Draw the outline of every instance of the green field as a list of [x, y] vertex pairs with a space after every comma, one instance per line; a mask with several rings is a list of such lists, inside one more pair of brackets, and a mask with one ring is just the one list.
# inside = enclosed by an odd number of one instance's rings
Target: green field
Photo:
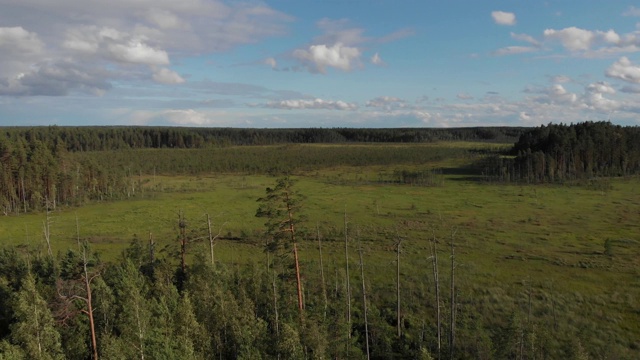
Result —
[[[432, 158], [421, 164], [324, 167], [314, 170], [299, 170], [293, 173], [296, 191], [303, 196], [304, 226], [298, 229], [305, 235], [300, 244], [301, 265], [305, 283], [319, 282], [318, 229], [321, 236], [327, 282], [338, 284], [344, 265], [344, 222], [346, 213], [351, 262], [357, 263], [357, 249], [362, 247], [366, 281], [378, 306], [393, 306], [395, 295], [395, 242], [402, 238], [401, 282], [408, 319], [433, 320], [433, 277], [431, 265], [430, 239], [437, 239], [442, 278], [448, 277], [450, 242], [454, 234], [459, 319], [483, 319], [484, 326], [509, 330], [510, 321], [527, 319], [527, 326], [535, 324], [541, 337], [561, 348], [579, 343], [595, 357], [613, 353], [618, 358], [640, 355], [640, 206], [640, 177], [603, 179], [583, 185], [496, 184], [479, 180], [467, 168], [479, 155], [452, 153], [456, 156]], [[263, 250], [264, 219], [256, 218], [257, 201], [276, 180], [274, 176], [217, 173], [191, 176], [141, 175], [135, 180], [141, 185], [126, 200], [94, 202], [76, 208], [59, 208], [49, 214], [35, 213], [1, 217], [0, 238], [1, 243], [46, 254], [43, 225], [49, 219], [52, 249], [59, 254], [77, 247], [76, 217], [81, 239], [86, 239], [104, 261], [117, 261], [133, 239], [147, 240], [153, 238], [162, 256], [177, 265], [179, 212], [185, 215], [190, 242], [187, 251], [190, 258], [209, 253], [206, 237], [206, 214], [210, 214], [215, 232], [223, 229], [214, 249], [217, 263], [230, 268], [262, 263], [265, 257]], [[403, 172], [427, 174], [429, 186], [398, 182], [396, 177]], [[479, 144], [449, 143], [448, 147], [477, 150]]]

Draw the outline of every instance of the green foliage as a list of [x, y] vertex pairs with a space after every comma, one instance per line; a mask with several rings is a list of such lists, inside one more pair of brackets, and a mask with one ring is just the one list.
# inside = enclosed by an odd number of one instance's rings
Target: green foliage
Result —
[[[640, 127], [626, 127], [616, 126], [608, 122], [585, 122], [571, 125], [551, 124], [529, 130], [522, 134], [511, 150], [512, 159], [496, 158], [486, 169], [486, 174], [501, 180], [535, 182], [563, 182], [603, 177], [632, 175], [640, 173]], [[602, 191], [609, 190], [610, 186], [606, 181], [589, 181], [588, 186]]]
[[45, 300], [41, 297], [36, 288], [34, 276], [28, 275], [23, 281], [20, 291], [15, 295], [14, 300], [13, 310], [15, 321], [11, 326], [11, 341], [22, 348], [27, 358], [34, 359], [63, 359], [64, 357], [62, 352], [60, 335], [54, 325], [54, 320]]

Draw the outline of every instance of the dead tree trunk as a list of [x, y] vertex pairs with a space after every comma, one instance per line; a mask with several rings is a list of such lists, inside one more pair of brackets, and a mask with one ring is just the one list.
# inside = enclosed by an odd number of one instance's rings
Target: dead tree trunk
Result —
[[363, 251], [361, 246], [359, 246], [359, 252], [360, 264], [362, 283], [363, 308], [364, 321], [365, 327], [365, 337], [366, 349], [367, 359], [369, 360], [370, 358], [369, 342], [368, 329], [367, 306], [366, 288], [365, 284], [364, 271], [364, 266], [362, 252]]
[[441, 357], [441, 322], [440, 299], [439, 274], [438, 271], [437, 242], [436, 241], [435, 232], [434, 232], [432, 241], [430, 246], [433, 269], [434, 282], [435, 288], [436, 306], [437, 334], [437, 347], [438, 359], [442, 358]]
[[396, 256], [397, 254], [396, 263], [397, 267], [396, 268], [396, 278], [397, 306], [396, 310], [397, 314], [397, 335], [399, 339], [401, 336], [401, 306], [400, 283], [400, 259], [401, 245], [402, 239], [398, 238], [398, 241], [396, 245]]
[[44, 222], [43, 223], [43, 231], [45, 240], [47, 245], [48, 255], [51, 257], [53, 257], [52, 249], [51, 245], [50, 230], [51, 221], [49, 207], [49, 203], [48, 199], [49, 198], [45, 199], [46, 217]]
[[351, 297], [350, 280], [349, 267], [348, 244], [348, 224], [347, 219], [346, 206], [345, 205], [344, 220], [345, 249], [346, 285], [347, 314], [348, 339], [351, 339]]
[[211, 263], [213, 267], [215, 267], [214, 248], [214, 239], [212, 235], [211, 221], [208, 213], [206, 213], [208, 229], [208, 236], [209, 240], [210, 250]]
[[317, 231], [316, 237], [317, 235], [319, 253], [320, 267], [321, 280], [322, 284], [322, 289], [324, 301], [324, 319], [326, 320], [328, 305], [328, 299], [325, 279], [323, 262], [323, 258], [321, 240], [319, 225], [315, 226]]
[[97, 274], [92, 277], [89, 277], [87, 266], [86, 247], [83, 250], [83, 267], [85, 284], [86, 294], [86, 299], [87, 309], [86, 313], [89, 317], [91, 337], [93, 353], [93, 359], [98, 360], [98, 355], [96, 335], [94, 318], [93, 314], [92, 297], [91, 286], [91, 282], [97, 275]]
[[451, 237], [451, 270], [450, 293], [450, 329], [449, 340], [450, 346], [449, 351], [450, 359], [453, 359], [454, 354], [455, 340], [455, 317], [456, 313], [455, 286], [455, 250], [454, 245], [455, 231], [453, 231]]

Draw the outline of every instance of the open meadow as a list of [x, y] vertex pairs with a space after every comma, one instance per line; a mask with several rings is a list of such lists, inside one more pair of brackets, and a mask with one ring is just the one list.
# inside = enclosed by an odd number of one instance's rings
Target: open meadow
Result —
[[[452, 240], [455, 248], [456, 316], [460, 328], [467, 328], [466, 341], [513, 336], [517, 341], [519, 329], [525, 328], [540, 340], [526, 343], [549, 348], [550, 357], [586, 349], [594, 358], [640, 358], [640, 177], [604, 178], [589, 183], [544, 185], [520, 183], [502, 184], [485, 181], [469, 166], [480, 157], [478, 149], [496, 149], [496, 145], [447, 143], [436, 146], [452, 146], [466, 150], [451, 157], [427, 158], [427, 161], [393, 165], [387, 164], [324, 166], [311, 169], [301, 167], [291, 172], [295, 191], [302, 196], [300, 202], [304, 221], [297, 226], [303, 285], [320, 283], [319, 237], [324, 258], [323, 273], [327, 286], [339, 288], [345, 266], [345, 220], [353, 279], [359, 279], [358, 250], [362, 249], [365, 281], [370, 292], [370, 301], [392, 313], [396, 302], [396, 244], [401, 239], [400, 278], [405, 328], [434, 328], [434, 277], [432, 265], [432, 243], [434, 239], [439, 257], [441, 286], [448, 296]], [[186, 252], [190, 263], [208, 255], [207, 213], [215, 233], [221, 233], [214, 248], [216, 263], [230, 269], [265, 263], [264, 241], [265, 219], [255, 217], [259, 199], [275, 184], [277, 176], [266, 174], [232, 173], [201, 173], [193, 175], [164, 175], [142, 172], [132, 177], [138, 185], [126, 200], [96, 201], [76, 207], [60, 207], [54, 211], [5, 216], [0, 219], [0, 242], [46, 254], [42, 225], [49, 220], [51, 245], [58, 255], [77, 247], [77, 230], [104, 262], [117, 261], [135, 238], [145, 245], [152, 237], [160, 256], [177, 265], [180, 234], [179, 213], [184, 215], [189, 242]], [[319, 293], [317, 286], [305, 285], [305, 300], [314, 304]], [[314, 145], [298, 146], [296, 152], [315, 151]], [[379, 149], [392, 145], [374, 145]]]

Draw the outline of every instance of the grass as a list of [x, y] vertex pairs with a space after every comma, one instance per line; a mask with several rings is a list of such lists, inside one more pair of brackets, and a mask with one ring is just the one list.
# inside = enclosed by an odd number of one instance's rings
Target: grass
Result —
[[[431, 278], [428, 240], [436, 234], [444, 273], [451, 232], [455, 230], [457, 274], [462, 295], [490, 318], [501, 313], [505, 319], [513, 311], [526, 312], [526, 289], [533, 291], [534, 315], [549, 321], [552, 308], [566, 320], [563, 326], [582, 331], [588, 339], [615, 337], [618, 346], [637, 350], [640, 333], [640, 225], [640, 178], [610, 179], [611, 188], [602, 191], [580, 186], [542, 185], [500, 185], [469, 181], [462, 175], [436, 174], [439, 186], [423, 187], [380, 182], [381, 175], [404, 169], [420, 170], [460, 165], [469, 159], [448, 159], [419, 166], [407, 165], [392, 168], [379, 166], [341, 167], [297, 173], [295, 189], [305, 196], [304, 207], [309, 234], [300, 247], [303, 268], [309, 279], [317, 277], [318, 252], [314, 229], [317, 223], [321, 229], [326, 268], [339, 270], [344, 267], [344, 216], [346, 211], [351, 242], [351, 262], [357, 262], [356, 237], [363, 248], [368, 281], [374, 288], [394, 290], [394, 243], [399, 235], [403, 237], [402, 276], [416, 290], [407, 295], [417, 302], [427, 302]], [[215, 246], [218, 262], [231, 264], [261, 261], [264, 257], [260, 246], [264, 220], [255, 217], [256, 199], [264, 195], [265, 188], [274, 185], [275, 177], [216, 174], [205, 176], [157, 176], [144, 178], [145, 188], [127, 201], [94, 203], [77, 208], [57, 209], [51, 216], [52, 245], [57, 253], [76, 246], [76, 215], [80, 226], [80, 233], [104, 259], [116, 259], [135, 236], [146, 241], [150, 233], [160, 246], [176, 246], [178, 211], [184, 211], [193, 239], [204, 235], [206, 212], [211, 215], [216, 229], [222, 224], [224, 238]], [[40, 213], [0, 218], [0, 240], [4, 244], [44, 249], [42, 225], [46, 215]], [[204, 241], [192, 244], [191, 254], [209, 252]], [[610, 239], [610, 254], [605, 254], [605, 243]]]

